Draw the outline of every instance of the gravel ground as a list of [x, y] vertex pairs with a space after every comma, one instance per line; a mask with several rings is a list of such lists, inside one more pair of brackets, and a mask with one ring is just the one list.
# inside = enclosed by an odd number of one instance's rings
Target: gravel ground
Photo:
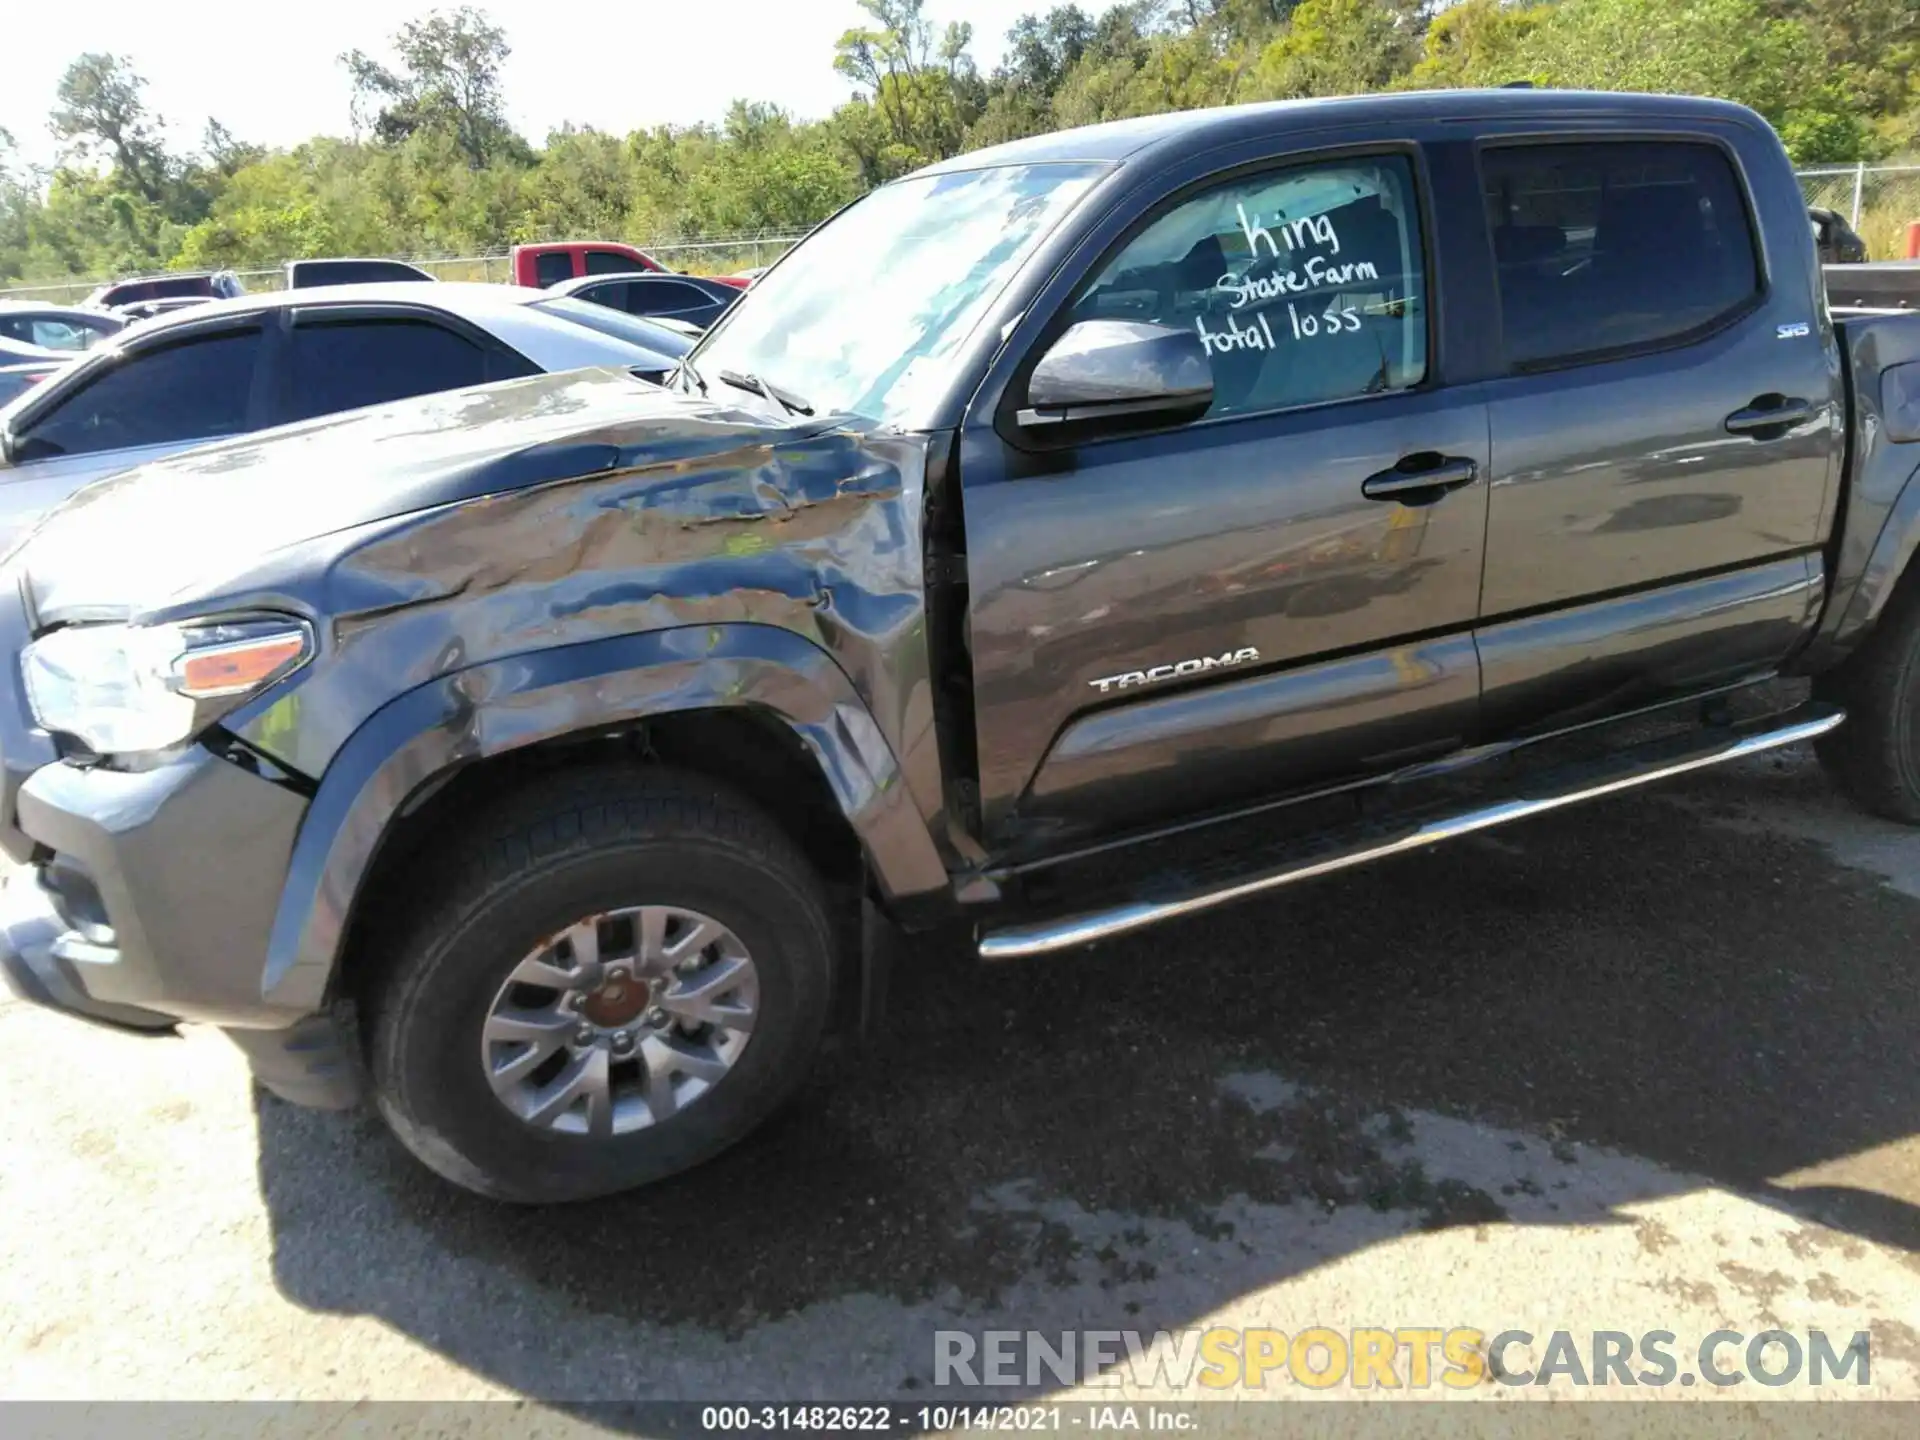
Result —
[[[370, 1115], [305, 1113], [251, 1092], [239, 1056], [214, 1032], [143, 1042], [0, 1003], [0, 1077], [10, 1104], [0, 1158], [0, 1398], [527, 1398], [556, 1403], [654, 1398], [980, 1398], [934, 1389], [935, 1331], [1454, 1326], [1535, 1332], [1506, 1363], [1533, 1366], [1550, 1331], [1675, 1331], [1682, 1360], [1713, 1329], [1872, 1332], [1871, 1383], [1826, 1385], [1822, 1398], [1920, 1398], [1920, 982], [1920, 836], [1856, 817], [1795, 754], [1464, 841], [1076, 957], [983, 971], [952, 944], [929, 947], [897, 978], [893, 1030], [878, 1046], [831, 1055], [800, 1107], [771, 1131], [699, 1173], [638, 1196], [548, 1212], [499, 1208], [452, 1190], [412, 1164]], [[1747, 1383], [1724, 1390], [1679, 1382], [1660, 1397], [1758, 1401], [1816, 1393]], [[1547, 1389], [1480, 1386], [1476, 1397], [1588, 1396], [1558, 1381]]]

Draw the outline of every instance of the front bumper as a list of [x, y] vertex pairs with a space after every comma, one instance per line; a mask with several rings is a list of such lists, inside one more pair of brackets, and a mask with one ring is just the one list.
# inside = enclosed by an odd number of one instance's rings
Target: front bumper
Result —
[[327, 1107], [353, 1104], [360, 1091], [359, 1068], [333, 1017], [266, 1001], [262, 988], [270, 934], [285, 884], [293, 843], [308, 806], [305, 795], [196, 744], [152, 770], [125, 771], [68, 764], [29, 712], [16, 660], [30, 633], [17, 574], [0, 571], [0, 783], [0, 849], [22, 866], [0, 897], [0, 972], [10, 990], [34, 1004], [125, 1031], [166, 1034], [182, 1019], [220, 1025], [247, 1055], [260, 1082], [290, 1101]]
[[21, 876], [6, 894], [0, 913], [0, 972], [8, 990], [24, 1001], [111, 1028], [143, 1034], [172, 1033], [176, 1023], [171, 1017], [132, 1006], [97, 1000], [88, 994], [72, 964], [54, 951], [66, 928], [45, 896], [25, 885]]
[[18, 985], [78, 1013], [107, 1006], [229, 1026], [282, 1028], [301, 1020], [304, 1012], [266, 1003], [261, 990], [269, 938], [306, 796], [195, 744], [151, 769], [132, 771], [69, 764], [30, 712], [17, 661], [32, 632], [18, 567], [0, 572], [0, 849], [34, 873], [60, 928], [49, 943], [15, 947], [21, 957], [7, 967]]
[[33, 772], [17, 790], [15, 824], [32, 845], [38, 883], [63, 929], [50, 946], [89, 1000], [229, 1027], [283, 1028], [304, 1015], [266, 1002], [261, 990], [270, 933], [306, 798], [198, 746], [167, 763], [141, 772], [53, 763]]
[[[0, 976], [7, 990], [30, 1004], [125, 1033], [147, 1036], [175, 1034], [178, 1024], [171, 1015], [97, 999], [89, 993], [78, 968], [60, 953], [62, 938], [70, 933], [46, 894], [22, 886], [0, 896]], [[352, 1040], [332, 1013], [307, 1016], [286, 1029], [229, 1029], [225, 1031], [247, 1058], [256, 1081], [290, 1103], [325, 1109], [344, 1109], [357, 1105], [364, 1093], [364, 1076]]]
[[168, 1034], [182, 1018], [218, 1024], [247, 1056], [256, 1080], [287, 1101], [339, 1109], [357, 1103], [364, 1085], [356, 1050], [331, 1013], [305, 1014], [265, 1003], [260, 992], [268, 938], [295, 832], [306, 807], [303, 797], [201, 749], [157, 770], [129, 773], [54, 764], [33, 773], [17, 791], [17, 823], [37, 862], [32, 878], [17, 874], [0, 908], [0, 968], [11, 991], [38, 1005], [122, 1031]]

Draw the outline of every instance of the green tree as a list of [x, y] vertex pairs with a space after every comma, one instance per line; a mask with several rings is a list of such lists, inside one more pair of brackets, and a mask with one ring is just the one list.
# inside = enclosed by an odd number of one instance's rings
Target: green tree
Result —
[[1678, 6], [1663, 0], [1564, 0], [1548, 9], [1517, 49], [1516, 60], [1537, 82], [1562, 87], [1710, 95], [1740, 101], [1757, 110], [1779, 129], [1795, 159], [1802, 162], [1856, 159], [1869, 143], [1864, 113], [1840, 91], [1811, 30], [1799, 20], [1771, 16], [1763, 0], [1687, 0]]
[[1137, 10], [1111, 26], [1104, 23], [1086, 54], [1069, 72], [1054, 100], [1054, 117], [1060, 125], [1069, 126], [1225, 103], [1234, 100], [1239, 71], [1234, 55], [1224, 54], [1215, 34], [1203, 27], [1150, 34], [1141, 29], [1141, 13]]
[[1424, 35], [1422, 56], [1402, 82], [1412, 88], [1461, 88], [1499, 86], [1513, 80], [1530, 78], [1523, 56], [1530, 36], [1550, 15], [1552, 6], [1535, 0], [1517, 4], [1504, 0], [1462, 0], [1433, 16]]
[[1071, 67], [1080, 60], [1096, 37], [1095, 19], [1077, 4], [1056, 6], [1043, 17], [1036, 14], [1023, 15], [1009, 31], [1007, 57], [996, 79], [1002, 88], [1019, 90], [1041, 101], [1050, 101]]
[[1424, 0], [1302, 0], [1277, 36], [1261, 51], [1251, 79], [1251, 94], [1263, 98], [1345, 95], [1385, 89], [1406, 73], [1418, 57], [1426, 23]]
[[636, 197], [635, 177], [623, 139], [594, 130], [567, 126], [550, 134], [536, 172], [527, 179], [525, 208], [515, 227], [517, 239], [559, 234], [563, 231], [617, 237], [626, 233]]
[[184, 234], [174, 262], [182, 268], [266, 266], [291, 256], [323, 256], [337, 253], [340, 240], [336, 219], [312, 182], [305, 159], [298, 151], [267, 157], [242, 167], [230, 180], [212, 215]]
[[1803, 24], [1819, 46], [1825, 60], [1829, 80], [1854, 97], [1861, 108], [1883, 114], [1899, 114], [1920, 99], [1920, 6], [1912, 0], [1772, 0], [1767, 13]]
[[57, 86], [55, 107], [49, 118], [51, 130], [80, 158], [106, 157], [119, 175], [151, 203], [162, 200], [171, 164], [144, 100], [145, 83], [125, 57], [88, 52], [71, 63]]
[[209, 117], [203, 132], [202, 149], [212, 170], [222, 177], [230, 177], [243, 168], [267, 158], [265, 147], [240, 141], [219, 120]]
[[846, 31], [836, 44], [834, 68], [868, 93], [862, 97], [884, 129], [884, 138], [875, 135], [866, 115], [856, 111], [845, 123], [850, 145], [866, 170], [886, 179], [917, 164], [949, 156], [961, 149], [967, 128], [985, 103], [985, 88], [968, 53], [972, 32], [969, 23], [952, 22], [936, 37], [934, 25], [925, 15], [925, 0], [859, 0], [874, 24]]
[[478, 169], [521, 148], [506, 118], [501, 71], [511, 51], [505, 31], [479, 10], [463, 6], [450, 12], [434, 11], [422, 20], [405, 23], [393, 37], [392, 46], [401, 66], [396, 71], [356, 49], [340, 56], [354, 85], [356, 118], [384, 142], [396, 143], [422, 131], [438, 130], [453, 137], [470, 168]]
[[134, 69], [120, 56], [82, 55], [67, 72], [52, 122], [66, 143], [59, 167], [37, 172], [0, 138], [0, 278], [29, 281], [176, 265], [270, 265], [295, 255], [469, 253], [517, 240], [590, 233], [638, 241], [808, 227], [866, 188], [961, 150], [1073, 124], [1257, 98], [1398, 87], [1536, 84], [1717, 94], [1750, 103], [1776, 125], [1797, 161], [1849, 160], [1920, 149], [1920, 7], [1911, 0], [1456, 0], [1130, 0], [1107, 7], [1051, 1], [1011, 27], [1004, 62], [983, 78], [968, 56], [970, 30], [931, 17], [940, 0], [864, 0], [868, 24], [843, 36], [831, 59], [858, 92], [823, 121], [804, 121], [744, 98], [717, 124], [662, 126], [621, 137], [562, 124], [536, 151], [507, 128], [503, 85], [508, 37], [476, 9], [431, 14], [400, 28], [387, 62], [350, 54], [362, 139], [324, 138], [268, 153], [209, 121], [198, 154], [169, 154]]
[[19, 162], [16, 141], [10, 132], [0, 126], [0, 280], [21, 278], [28, 262], [32, 236], [31, 227], [38, 199], [30, 179]]

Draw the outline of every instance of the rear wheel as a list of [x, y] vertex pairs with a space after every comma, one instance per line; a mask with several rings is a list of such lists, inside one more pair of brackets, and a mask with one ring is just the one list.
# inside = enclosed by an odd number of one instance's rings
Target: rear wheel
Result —
[[696, 776], [603, 770], [567, 774], [523, 791], [474, 828], [427, 894], [365, 999], [372, 1075], [378, 1104], [398, 1137], [424, 1162], [459, 1185], [499, 1198], [529, 1202], [576, 1200], [644, 1184], [701, 1162], [742, 1138], [800, 1087], [827, 1024], [832, 975], [831, 932], [821, 883], [788, 839], [752, 806]]
[[1820, 693], [1845, 707], [1847, 722], [1815, 743], [1822, 765], [1855, 802], [1874, 814], [1920, 826], [1920, 585], [1909, 576], [1888, 604], [1868, 639], [1839, 669], [1819, 682]]

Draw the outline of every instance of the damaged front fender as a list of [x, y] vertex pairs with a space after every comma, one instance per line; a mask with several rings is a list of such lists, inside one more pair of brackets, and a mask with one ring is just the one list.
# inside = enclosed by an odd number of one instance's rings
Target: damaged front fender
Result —
[[883, 731], [845, 672], [820, 647], [790, 630], [756, 623], [682, 627], [529, 652], [464, 669], [419, 686], [382, 708], [342, 747], [322, 778], [297, 840], [271, 935], [262, 988], [268, 1004], [305, 1014], [323, 1003], [353, 911], [383, 839], [411, 796], [458, 765], [565, 736], [679, 711], [746, 705], [771, 714], [790, 727], [814, 758], [865, 853], [870, 872], [890, 900], [942, 890], [949, 877]]

